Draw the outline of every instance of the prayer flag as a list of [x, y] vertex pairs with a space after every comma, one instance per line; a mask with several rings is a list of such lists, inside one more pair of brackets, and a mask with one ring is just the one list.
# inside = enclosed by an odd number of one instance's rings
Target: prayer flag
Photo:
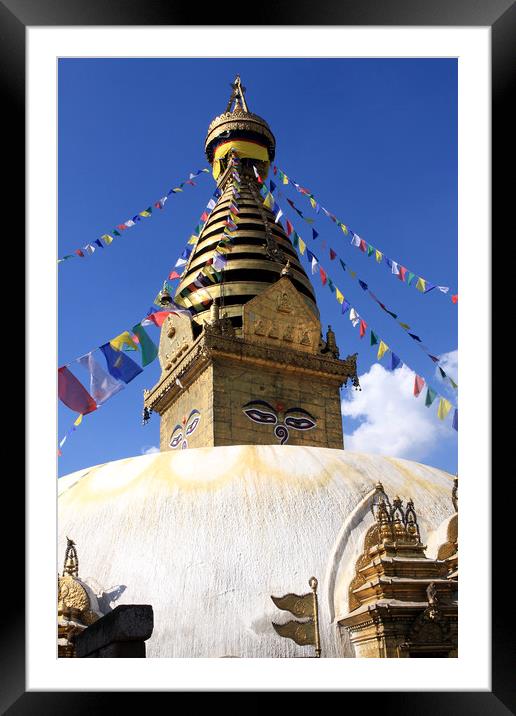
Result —
[[77, 378], [69, 370], [66, 366], [62, 366], [58, 371], [58, 397], [65, 405], [75, 412], [82, 414], [87, 414], [97, 409], [97, 405], [94, 399], [86, 390]]
[[401, 362], [400, 358], [391, 351], [391, 370], [394, 371], [401, 363]]
[[408, 334], [412, 339], [421, 343], [421, 339], [416, 335], [411, 333], [408, 333]]
[[455, 305], [458, 301], [458, 294], [454, 294], [456, 295], [452, 295], [451, 298], [452, 301]]
[[407, 284], [410, 285], [415, 276], [415, 274], [411, 272], [408, 273]]
[[141, 212], [140, 213], [139, 215], [143, 217], [147, 217], [151, 216], [151, 207], [148, 208], [148, 209]]
[[359, 324], [360, 320], [360, 318], [358, 314], [354, 308], [352, 307], [350, 311], [350, 313], [349, 318], [352, 323], [353, 327], [355, 327]]
[[100, 248], [104, 248], [104, 246], [100, 240], [101, 239], [98, 239], [93, 243], [97, 244]]
[[438, 286], [437, 288], [442, 292], [446, 294], [449, 290], [449, 287], [443, 286]]
[[435, 399], [437, 395], [436, 391], [435, 391], [428, 387], [425, 402], [425, 406], [428, 407], [432, 404]]
[[145, 367], [149, 364], [154, 361], [158, 354], [158, 348], [150, 338], [145, 330], [139, 322], [132, 329], [138, 338], [142, 353], [142, 367]]
[[364, 282], [360, 280], [358, 282], [360, 286], [364, 291], [368, 290], [368, 285]]
[[299, 237], [299, 249], [301, 254], [304, 255], [304, 253], [306, 249], [306, 245], [304, 241], [303, 241], [301, 237]]
[[315, 240], [318, 236], [319, 235], [317, 231], [313, 228], [312, 229], [313, 239]]
[[345, 314], [350, 307], [350, 304], [345, 298], [342, 304], [342, 310], [341, 308], [342, 314]]
[[342, 304], [344, 300], [344, 296], [338, 288], [336, 288], [336, 297], [339, 303]]
[[179, 279], [181, 277], [179, 273], [173, 270], [172, 270], [170, 274], [169, 275], [169, 280]]
[[414, 397], [418, 397], [422, 390], [425, 384], [425, 382], [423, 378], [417, 375], [415, 376], [414, 389]]
[[392, 273], [396, 275], [400, 274], [399, 273], [399, 270], [397, 262], [393, 261], [392, 260], [391, 271]]
[[458, 431], [458, 409], [455, 409], [453, 417], [452, 427], [457, 431]]
[[450, 411], [452, 406], [450, 402], [445, 399], [441, 397], [439, 402], [437, 414], [439, 419], [444, 420]]
[[334, 251], [331, 247], [329, 252], [330, 254], [330, 260], [334, 260], [335, 259], [337, 255], [335, 251]]
[[366, 332], [367, 324], [362, 318], [360, 321], [359, 331], [360, 337], [361, 338], [363, 338]]
[[419, 291], [424, 293], [426, 288], [425, 281], [423, 278], [419, 277], [417, 283], [416, 282], [416, 287]]
[[377, 355], [377, 360], [381, 360], [383, 356], [389, 349], [388, 345], [383, 342], [383, 340], [380, 340], [380, 342]]
[[327, 275], [325, 271], [322, 267], [319, 267], [319, 270], [322, 283], [323, 287], [327, 282]]
[[100, 405], [124, 388], [124, 383], [108, 374], [94, 358], [91, 352], [77, 359], [80, 365], [87, 370], [90, 376], [90, 392], [98, 407]]
[[378, 344], [378, 338], [375, 333], [371, 330], [370, 333], [370, 345], [372, 346], [376, 344]]
[[132, 339], [130, 333], [127, 331], [125, 331], [109, 341], [110, 345], [116, 350], [121, 351], [126, 344], [129, 350], [137, 350], [137, 345]]
[[115, 378], [129, 384], [142, 370], [135, 362], [122, 352], [113, 348], [109, 342], [99, 347], [104, 355], [106, 360], [109, 373]]
[[383, 255], [380, 251], [376, 249], [375, 252], [375, 257], [377, 262], [379, 263], [382, 261]]
[[290, 221], [288, 220], [286, 220], [286, 228], [287, 236], [291, 237], [290, 236], [294, 230], [292, 225]]

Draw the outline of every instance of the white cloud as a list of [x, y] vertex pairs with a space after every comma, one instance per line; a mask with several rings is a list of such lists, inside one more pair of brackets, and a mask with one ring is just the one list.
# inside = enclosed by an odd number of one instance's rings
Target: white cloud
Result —
[[160, 451], [159, 447], [153, 446], [143, 446], [141, 449], [141, 454], [145, 455], [159, 453]]
[[[368, 373], [360, 376], [361, 391], [353, 391], [340, 403], [344, 421], [345, 447], [352, 451], [382, 454], [390, 456], [422, 461], [430, 454], [439, 441], [452, 439], [454, 431], [450, 430], [449, 418], [443, 423], [437, 419], [437, 400], [429, 407], [425, 406], [425, 388], [417, 398], [413, 396], [414, 374], [405, 365], [395, 371], [385, 370], [382, 365], [374, 363]], [[346, 431], [346, 416], [363, 421], [350, 435]]]

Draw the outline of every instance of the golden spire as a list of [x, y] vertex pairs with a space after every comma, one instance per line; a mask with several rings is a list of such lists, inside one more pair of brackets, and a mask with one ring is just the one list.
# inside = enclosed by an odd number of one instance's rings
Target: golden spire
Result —
[[226, 112], [230, 112], [233, 101], [235, 101], [235, 106], [232, 110], [236, 109], [238, 103], [246, 113], [249, 112], [244, 95], [246, 88], [241, 84], [241, 80], [239, 75], [237, 75], [234, 82], [230, 84], [233, 90], [227, 105]]
[[67, 537], [67, 545], [65, 553], [63, 572], [63, 576], [67, 574], [73, 577], [78, 577], [78, 570], [79, 562], [77, 552], [75, 548], [75, 543], [71, 539]]

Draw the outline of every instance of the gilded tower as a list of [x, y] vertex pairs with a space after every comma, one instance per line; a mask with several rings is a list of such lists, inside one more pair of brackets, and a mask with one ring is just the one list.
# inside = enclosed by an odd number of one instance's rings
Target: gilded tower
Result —
[[[356, 354], [340, 360], [334, 334], [329, 326], [324, 339], [314, 291], [288, 237], [272, 211], [265, 205], [260, 189], [275, 154], [275, 138], [266, 121], [249, 110], [239, 76], [235, 78], [226, 111], [210, 123], [204, 147], [217, 184], [216, 199], [185, 266], [173, 301], [188, 309], [192, 318], [171, 314], [162, 325], [159, 350], [161, 374], [157, 384], [144, 394], [144, 408], [160, 414], [160, 447], [162, 451], [193, 447], [253, 444], [287, 444], [343, 449], [343, 439], [339, 388], [350, 379], [357, 387]], [[164, 291], [163, 306], [171, 300]], [[207, 275], [210, 281], [198, 280]]]

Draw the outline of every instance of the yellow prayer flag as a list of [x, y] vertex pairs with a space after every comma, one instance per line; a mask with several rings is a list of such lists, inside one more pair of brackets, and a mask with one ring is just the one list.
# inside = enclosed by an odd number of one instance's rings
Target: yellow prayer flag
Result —
[[342, 223], [340, 223], [340, 227], [345, 235], [349, 234], [348, 233], [348, 229], [347, 226]]
[[380, 250], [375, 250], [375, 255], [376, 261], [380, 263], [381, 262], [383, 257], [382, 252], [378, 251]]
[[195, 244], [197, 241], [198, 237], [195, 235], [191, 235], [187, 243], [190, 244]]
[[108, 235], [102, 235], [101, 237], [108, 246], [114, 239], [112, 236]]
[[424, 279], [420, 277], [417, 282], [416, 287], [420, 292], [425, 292], [426, 288], [426, 283]]
[[389, 348], [387, 344], [385, 344], [381, 339], [380, 342], [377, 355], [377, 359], [380, 360]]
[[311, 197], [310, 196], [310, 201], [312, 208], [314, 208], [315, 209], [317, 205], [316, 201]]
[[304, 255], [306, 248], [306, 243], [301, 239], [303, 238], [299, 237], [299, 249], [301, 254]]
[[339, 303], [342, 304], [344, 300], [344, 296], [338, 288], [336, 286], [336, 297]]
[[111, 340], [110, 339], [110, 344], [114, 349], [118, 350], [122, 350], [124, 345], [129, 345], [132, 349], [137, 350], [138, 348], [137, 344], [133, 340], [130, 333], [127, 331], [125, 331]]
[[348, 271], [352, 278], [355, 279], [356, 277], [356, 272], [352, 271], [353, 270], [348, 269]]
[[81, 424], [83, 418], [83, 414], [79, 414], [77, 418], [74, 422], [74, 426], [77, 426]]
[[283, 175], [283, 183], [284, 185], [288, 185], [289, 181], [288, 176], [284, 174]]
[[437, 416], [438, 414], [439, 419], [444, 420], [448, 414], [452, 406], [450, 402], [443, 398], [441, 398], [439, 402], [438, 411]]
[[183, 189], [179, 187], [177, 187], [171, 190], [175, 193], [179, 192], [183, 192]]
[[270, 209], [274, 206], [274, 200], [272, 194], [269, 192], [263, 203], [264, 205], [265, 206]]
[[143, 211], [138, 214], [143, 217], [150, 217], [151, 215], [151, 213], [146, 210]]

